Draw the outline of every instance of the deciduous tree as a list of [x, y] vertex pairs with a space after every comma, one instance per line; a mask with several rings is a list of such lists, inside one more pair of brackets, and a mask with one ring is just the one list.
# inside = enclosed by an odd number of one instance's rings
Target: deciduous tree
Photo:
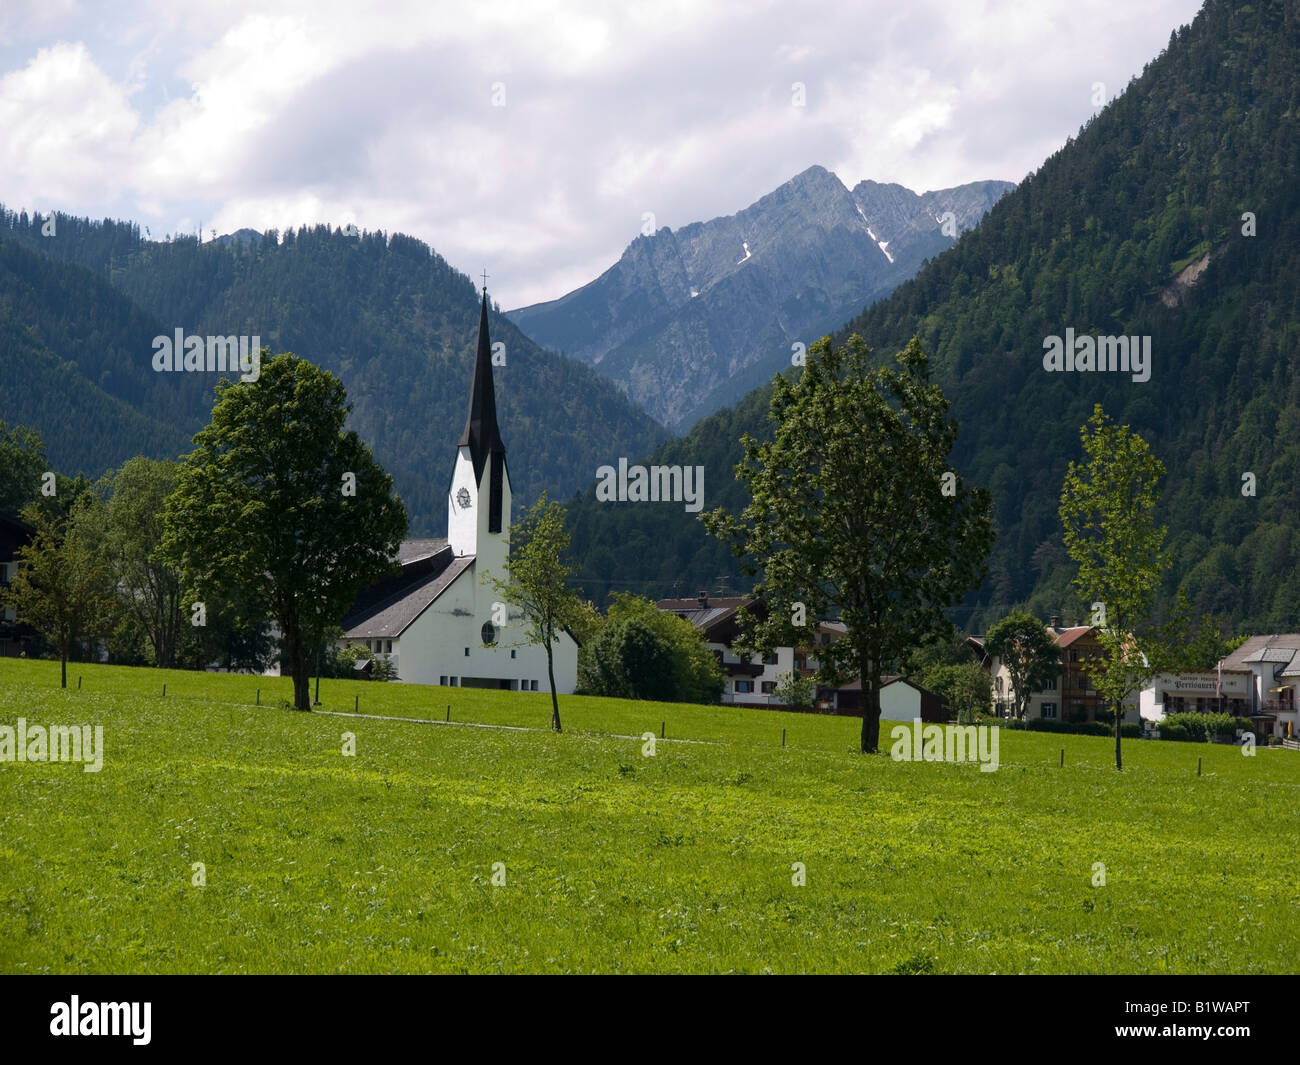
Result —
[[988, 494], [965, 485], [948, 463], [958, 429], [942, 390], [929, 380], [928, 360], [915, 338], [891, 365], [875, 367], [863, 339], [854, 335], [838, 349], [825, 337], [809, 349], [807, 364], [796, 383], [777, 376], [771, 401], [774, 439], [762, 444], [745, 435], [745, 459], [736, 471], [750, 489], [750, 501], [739, 518], [719, 509], [705, 518], [710, 530], [731, 544], [750, 572], [763, 574], [755, 589], [769, 602], [767, 619], [753, 624], [742, 641], [744, 651], [769, 652], [776, 644], [806, 642], [815, 619], [836, 615], [847, 626], [847, 636], [818, 649], [827, 679], [861, 677], [863, 692], [862, 752], [874, 752], [878, 747], [881, 677], [914, 646], [953, 633], [946, 612], [981, 581], [993, 537]]
[[194, 600], [223, 599], [250, 613], [277, 619], [293, 679], [295, 709], [310, 710], [309, 655], [319, 636], [337, 624], [363, 586], [392, 571], [394, 554], [408, 526], [405, 507], [392, 491], [392, 481], [354, 431], [343, 429], [350, 407], [339, 378], [287, 352], [264, 361], [257, 381], [220, 382], [210, 424], [195, 436], [196, 450], [184, 459], [164, 514], [161, 558], [185, 575]]

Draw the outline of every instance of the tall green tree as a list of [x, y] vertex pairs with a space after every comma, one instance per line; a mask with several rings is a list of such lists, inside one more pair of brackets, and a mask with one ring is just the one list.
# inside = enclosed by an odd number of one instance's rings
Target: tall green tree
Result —
[[115, 625], [117, 607], [111, 573], [107, 565], [98, 557], [75, 512], [72, 520], [61, 525], [44, 507], [30, 503], [19, 515], [35, 529], [31, 542], [17, 550], [18, 570], [2, 599], [16, 610], [18, 619], [32, 626], [60, 651], [61, 687], [67, 687], [67, 663], [74, 641], [107, 634]]
[[392, 491], [392, 481], [354, 431], [343, 429], [350, 407], [339, 378], [287, 352], [263, 361], [257, 381], [220, 382], [210, 424], [195, 435], [196, 450], [184, 459], [164, 512], [160, 559], [185, 575], [194, 600], [221, 599], [239, 605], [243, 616], [272, 616], [278, 623], [293, 679], [295, 709], [309, 711], [309, 655], [319, 636], [338, 623], [361, 587], [392, 571], [392, 560], [407, 527], [406, 509]]
[[1175, 658], [1155, 627], [1154, 606], [1161, 582], [1171, 563], [1164, 545], [1166, 528], [1155, 523], [1154, 513], [1165, 468], [1146, 443], [1126, 425], [1116, 425], [1097, 403], [1081, 434], [1086, 463], [1069, 462], [1059, 507], [1066, 548], [1079, 570], [1073, 582], [1098, 615], [1101, 659], [1089, 667], [1090, 678], [1114, 714], [1115, 769], [1122, 770], [1121, 727], [1125, 700]]
[[947, 463], [958, 432], [942, 389], [930, 382], [927, 358], [914, 337], [892, 366], [873, 367], [867, 346], [856, 334], [838, 348], [825, 337], [810, 348], [807, 363], [797, 382], [775, 377], [770, 412], [775, 437], [766, 444], [744, 437], [745, 459], [736, 471], [749, 487], [750, 500], [739, 519], [720, 509], [705, 517], [708, 528], [744, 559], [748, 572], [763, 574], [755, 588], [770, 604], [766, 620], [753, 619], [740, 644], [745, 652], [767, 653], [779, 643], [807, 642], [810, 624], [834, 613], [847, 627], [846, 636], [818, 650], [827, 679], [861, 678], [864, 698], [861, 751], [878, 750], [881, 677], [916, 645], [953, 634], [946, 612], [981, 582], [993, 538], [989, 497], [983, 490], [966, 487]]
[[146, 634], [156, 666], [169, 669], [176, 665], [178, 637], [182, 626], [181, 579], [175, 570], [160, 559], [158, 549], [163, 535], [162, 518], [167, 498], [174, 488], [179, 465], [173, 461], [156, 461], [140, 455], [127, 461], [119, 470], [107, 474], [97, 486], [105, 498], [99, 546], [115, 580], [125, 611], [133, 617], [138, 628]]
[[35, 431], [20, 425], [10, 427], [0, 418], [0, 513], [14, 515], [36, 498], [41, 474], [46, 468], [45, 450], [40, 436]]
[[1008, 670], [1013, 694], [1016, 718], [1022, 721], [1025, 717], [1032, 692], [1043, 689], [1057, 677], [1061, 668], [1061, 651], [1043, 623], [1025, 611], [1013, 611], [996, 623], [987, 634], [985, 648], [988, 653], [997, 657]]
[[552, 729], [562, 731], [553, 666], [554, 644], [564, 630], [586, 629], [590, 622], [590, 610], [579, 594], [566, 585], [572, 569], [563, 557], [569, 545], [569, 536], [564, 526], [564, 508], [544, 494], [511, 528], [509, 553], [505, 576], [487, 574], [487, 580], [506, 603], [521, 609], [527, 625], [526, 636], [530, 643], [542, 645], [546, 651], [548, 676], [552, 698]]

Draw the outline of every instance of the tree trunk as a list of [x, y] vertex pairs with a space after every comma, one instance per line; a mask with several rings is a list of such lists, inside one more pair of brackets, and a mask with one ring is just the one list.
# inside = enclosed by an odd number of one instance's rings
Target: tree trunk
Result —
[[879, 693], [879, 683], [876, 674], [876, 663], [868, 659], [865, 653], [859, 652], [859, 661], [861, 665], [860, 675], [863, 702], [861, 707], [863, 719], [861, 734], [861, 753], [876, 753], [879, 742], [880, 712]]
[[61, 688], [67, 688], [67, 670], [68, 650], [65, 644], [61, 649]]
[[286, 626], [286, 638], [288, 645], [294, 692], [294, 709], [302, 711], [310, 711], [310, 696], [309, 673], [306, 652], [299, 626], [294, 622], [291, 627]]
[[553, 705], [552, 728], [557, 732], [562, 732], [553, 667], [553, 653], [552, 644], [549, 640], [546, 645], [549, 679]]
[[1121, 739], [1121, 728], [1122, 714], [1117, 709], [1114, 714], [1115, 746], [1115, 761], [1117, 770], [1122, 770]]

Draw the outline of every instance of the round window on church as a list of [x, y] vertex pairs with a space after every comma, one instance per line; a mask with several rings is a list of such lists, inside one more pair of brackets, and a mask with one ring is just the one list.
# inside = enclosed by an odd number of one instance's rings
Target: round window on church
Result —
[[497, 635], [494, 625], [490, 622], [485, 622], [481, 630], [482, 643], [487, 646], [494, 646], [497, 641]]

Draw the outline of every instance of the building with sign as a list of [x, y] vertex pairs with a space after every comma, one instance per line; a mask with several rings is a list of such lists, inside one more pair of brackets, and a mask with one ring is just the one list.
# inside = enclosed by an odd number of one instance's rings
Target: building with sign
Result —
[[1195, 712], [1222, 712], [1245, 718], [1252, 715], [1252, 675], [1249, 670], [1237, 669], [1216, 670], [1158, 674], [1141, 694], [1141, 715], [1144, 721], [1157, 721], [1167, 714]]

